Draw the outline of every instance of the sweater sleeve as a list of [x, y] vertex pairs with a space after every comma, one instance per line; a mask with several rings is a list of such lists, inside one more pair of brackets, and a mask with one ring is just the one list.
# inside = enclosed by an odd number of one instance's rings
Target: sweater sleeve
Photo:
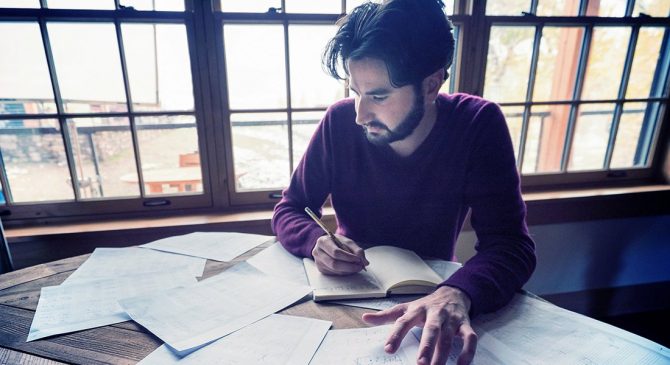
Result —
[[524, 285], [534, 270], [536, 262], [534, 241], [529, 236], [525, 221], [526, 207], [521, 195], [519, 174], [516, 167], [513, 146], [502, 111], [496, 104], [490, 103], [480, 109], [476, 115], [472, 126], [474, 132], [467, 162], [465, 200], [471, 210], [471, 223], [477, 235], [476, 254], [465, 265], [443, 284], [459, 288], [469, 295], [472, 303], [471, 314], [475, 316], [480, 313], [495, 311], [508, 303], [516, 292]]
[[275, 206], [272, 221], [272, 228], [278, 239], [285, 248], [294, 255], [302, 257], [312, 257], [311, 253], [317, 239], [324, 234], [320, 227], [305, 214], [304, 208], [308, 207], [321, 217], [321, 208], [330, 192], [330, 166], [329, 145], [330, 137], [328, 133], [331, 117], [329, 109], [311, 139], [305, 153], [293, 173], [289, 186], [282, 193], [282, 200]]

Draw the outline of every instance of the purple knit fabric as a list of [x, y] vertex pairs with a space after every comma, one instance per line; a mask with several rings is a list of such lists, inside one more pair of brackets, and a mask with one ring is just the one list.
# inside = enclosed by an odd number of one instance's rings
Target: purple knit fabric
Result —
[[368, 142], [361, 127], [355, 124], [354, 99], [345, 99], [331, 106], [318, 127], [281, 200], [276, 206], [272, 223], [273, 230], [287, 250], [298, 256], [309, 257], [317, 239], [325, 233], [303, 212], [306, 206], [318, 213], [330, 193], [338, 224], [337, 233], [348, 237], [365, 247], [377, 245], [392, 245], [413, 250], [421, 256], [452, 260], [454, 253], [454, 245], [470, 208], [471, 223], [477, 235], [476, 254], [457, 272], [442, 284], [462, 289], [472, 300], [471, 315], [493, 311], [505, 305], [529, 278], [535, 267], [534, 244], [528, 233], [525, 221], [526, 208], [522, 199], [512, 143], [502, 112], [497, 105], [478, 97], [464, 94], [440, 94], [437, 99], [438, 113], [436, 124], [426, 139], [412, 155], [400, 158], [389, 146], [376, 146]]

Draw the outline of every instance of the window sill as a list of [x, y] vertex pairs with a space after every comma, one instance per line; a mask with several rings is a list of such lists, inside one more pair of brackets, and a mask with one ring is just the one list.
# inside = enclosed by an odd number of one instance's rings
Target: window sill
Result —
[[[670, 195], [670, 185], [648, 185], [643, 186], [557, 191], [523, 194], [528, 206], [528, 225], [558, 223], [562, 222], [614, 218], [632, 216], [670, 214], [670, 206], [661, 202], [667, 202]], [[255, 211], [213, 214], [202, 214], [167, 217], [114, 220], [96, 222], [74, 223], [5, 228], [6, 238], [13, 239], [44, 236], [120, 231], [148, 230], [175, 227], [197, 230], [207, 226], [215, 225], [222, 229], [237, 227], [241, 225], [266, 226], [269, 231], [272, 209], [263, 209]], [[334, 211], [328, 206], [324, 211], [326, 223], [334, 223]]]

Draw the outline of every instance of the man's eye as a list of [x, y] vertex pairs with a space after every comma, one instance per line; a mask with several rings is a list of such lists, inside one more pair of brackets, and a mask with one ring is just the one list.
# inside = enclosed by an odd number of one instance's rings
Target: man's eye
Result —
[[381, 96], [376, 95], [372, 96], [372, 98], [373, 100], [378, 102], [387, 99], [387, 96]]

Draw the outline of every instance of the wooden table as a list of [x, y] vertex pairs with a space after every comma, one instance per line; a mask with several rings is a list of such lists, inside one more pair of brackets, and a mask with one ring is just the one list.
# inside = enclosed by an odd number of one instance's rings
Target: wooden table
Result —
[[[0, 364], [59, 364], [64, 363], [87, 364], [135, 364], [161, 345], [162, 341], [137, 324], [131, 321], [52, 337], [27, 343], [26, 339], [37, 305], [41, 288], [60, 284], [87, 259], [89, 255], [81, 255], [0, 275]], [[325, 304], [317, 304], [310, 300], [289, 307], [280, 313], [333, 321], [333, 328], [354, 328], [367, 326], [361, 321], [361, 315], [369, 310], [351, 307]], [[267, 246], [267, 244], [253, 249], [230, 263], [207, 261], [203, 278], [210, 277], [223, 271], [229, 267], [254, 255]]]

